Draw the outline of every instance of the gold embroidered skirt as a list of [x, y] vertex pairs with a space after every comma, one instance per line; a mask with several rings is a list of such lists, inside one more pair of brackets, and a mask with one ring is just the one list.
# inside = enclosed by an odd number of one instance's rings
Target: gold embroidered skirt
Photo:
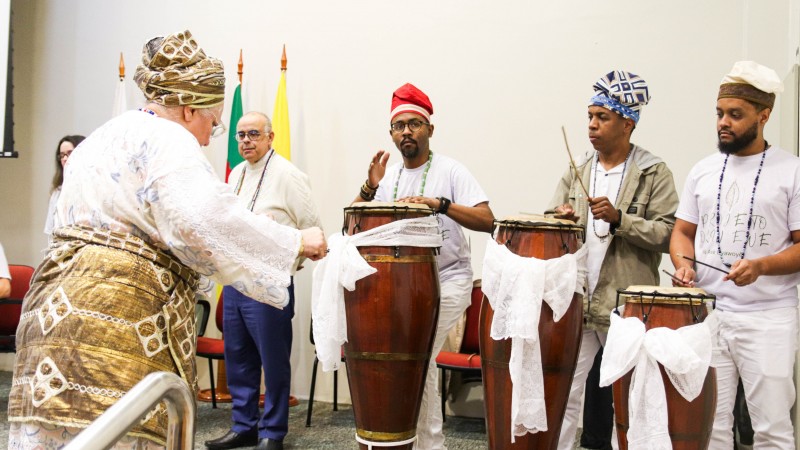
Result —
[[[195, 343], [195, 292], [198, 275], [173, 257], [155, 249], [133, 236], [104, 231], [72, 227], [57, 230], [49, 253], [34, 275], [31, 288], [23, 303], [21, 320], [17, 332], [17, 350], [8, 413], [9, 422], [36, 422], [69, 427], [85, 428], [150, 372], [167, 371], [179, 374], [196, 392]], [[160, 404], [129, 432], [129, 436], [145, 438], [164, 445], [166, 437], [167, 416], [164, 405]]]

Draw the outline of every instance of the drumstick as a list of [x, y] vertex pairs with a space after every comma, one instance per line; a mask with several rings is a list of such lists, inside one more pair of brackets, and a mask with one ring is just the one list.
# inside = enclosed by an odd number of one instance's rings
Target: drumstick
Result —
[[681, 257], [684, 259], [688, 260], [697, 264], [699, 264], [718, 271], [723, 273], [727, 275], [729, 274], [729, 272], [717, 267], [697, 260], [679, 253], [676, 253], [676, 256]]
[[666, 270], [662, 269], [662, 272], [666, 274], [671, 277], [673, 281], [680, 282], [678, 283], [684, 284], [684, 283], [681, 279], [677, 278], [674, 274], [671, 273]]
[[580, 185], [587, 198], [590, 198], [588, 191], [584, 185], [581, 178], [572, 155], [568, 144], [567, 137], [564, 126], [562, 124], [562, 132], [566, 148], [570, 161], [571, 166]]

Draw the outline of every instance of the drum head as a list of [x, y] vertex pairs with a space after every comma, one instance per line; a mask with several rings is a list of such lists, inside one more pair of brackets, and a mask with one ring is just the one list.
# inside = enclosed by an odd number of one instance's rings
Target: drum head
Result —
[[503, 220], [496, 221], [498, 227], [519, 228], [546, 229], [562, 229], [578, 231], [584, 230], [574, 222], [569, 220], [557, 218], [551, 215], [520, 214], [505, 217]]
[[361, 214], [377, 214], [412, 212], [419, 214], [432, 214], [434, 210], [424, 204], [393, 202], [355, 202], [351, 206], [344, 208], [345, 213], [352, 212], [357, 212]]
[[706, 293], [703, 289], [697, 288], [674, 287], [638, 285], [634, 285], [619, 291], [620, 298], [624, 298], [626, 302], [642, 303], [645, 302], [684, 304], [693, 303], [697, 303], [697, 300], [710, 301], [715, 299], [714, 295]]

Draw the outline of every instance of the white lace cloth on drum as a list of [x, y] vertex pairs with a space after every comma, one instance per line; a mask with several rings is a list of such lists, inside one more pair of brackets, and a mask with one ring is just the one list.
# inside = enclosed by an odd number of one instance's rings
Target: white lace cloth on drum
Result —
[[495, 312], [491, 326], [491, 338], [495, 340], [512, 339], [509, 369], [512, 385], [511, 420], [511, 442], [515, 443], [515, 436], [547, 430], [541, 355], [538, 327], [543, 300], [551, 307], [555, 321], [559, 321], [570, 305], [575, 291], [583, 296], [586, 283], [586, 263], [587, 247], [581, 248], [578, 252], [547, 260], [519, 256], [513, 253], [505, 246], [489, 239], [484, 259], [482, 288]]
[[344, 302], [344, 288], [354, 291], [356, 281], [376, 272], [375, 268], [369, 265], [359, 253], [357, 246], [393, 246], [442, 247], [442, 240], [437, 216], [422, 217], [396, 221], [350, 236], [337, 233], [328, 238], [329, 255], [318, 263], [313, 273], [312, 302], [313, 333], [317, 356], [322, 365], [324, 371], [338, 370], [341, 362], [341, 347], [347, 340], [347, 325]]
[[629, 429], [627, 433], [628, 446], [629, 450], [650, 450], [673, 449], [668, 432], [668, 414], [665, 388], [658, 364], [662, 364], [670, 380], [680, 394], [688, 401], [694, 400], [701, 392], [711, 359], [711, 333], [709, 324], [705, 322], [672, 330], [665, 327], [654, 328], [646, 332], [644, 323], [637, 317], [623, 318], [612, 312], [610, 326], [601, 364], [600, 386], [607, 386], [625, 375], [633, 368], [629, 398]]

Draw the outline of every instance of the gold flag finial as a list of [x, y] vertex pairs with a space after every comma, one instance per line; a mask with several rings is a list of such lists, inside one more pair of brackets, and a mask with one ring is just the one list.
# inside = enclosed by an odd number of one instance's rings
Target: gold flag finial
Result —
[[118, 70], [119, 68], [119, 76], [120, 80], [123, 80], [125, 76], [125, 66], [124, 61], [123, 54], [124, 53], [120, 52], [120, 56], [119, 65]]
[[240, 55], [238, 63], [238, 73], [239, 81], [240, 85], [242, 83], [243, 71], [243, 62], [242, 49], [240, 49]]
[[283, 47], [283, 51], [281, 61], [281, 69], [282, 71], [286, 71], [287, 70], [287, 66], [286, 47], [284, 43]]

